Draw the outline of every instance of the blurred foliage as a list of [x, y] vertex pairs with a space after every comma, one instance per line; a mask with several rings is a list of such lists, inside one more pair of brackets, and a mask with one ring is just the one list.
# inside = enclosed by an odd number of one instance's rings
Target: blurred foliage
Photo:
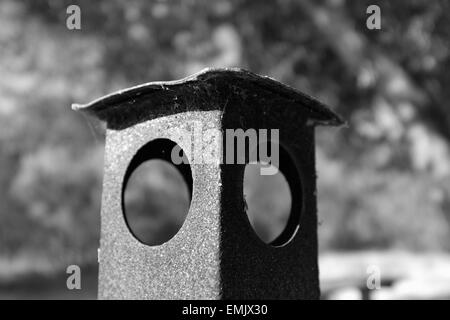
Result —
[[[450, 78], [450, 1], [384, 1], [304, 0], [252, 1], [248, 0], [191, 1], [147, 1], [30, 0], [22, 1], [2, 0], [0, 4], [0, 217], [0, 257], [13, 258], [22, 253], [59, 263], [76, 260], [94, 261], [98, 245], [99, 211], [101, 192], [103, 139], [102, 125], [69, 110], [72, 102], [84, 102], [117, 89], [148, 81], [177, 79], [207, 67], [241, 66], [262, 74], [266, 74], [315, 96], [332, 106], [348, 120], [350, 127], [344, 130], [326, 129], [318, 131], [318, 157], [320, 234], [324, 249], [401, 246], [414, 249], [450, 249], [450, 153], [449, 149], [450, 131]], [[71, 4], [79, 4], [82, 15], [82, 31], [71, 31], [66, 28], [66, 7]], [[366, 29], [366, 7], [375, 3], [381, 7], [382, 30]]]

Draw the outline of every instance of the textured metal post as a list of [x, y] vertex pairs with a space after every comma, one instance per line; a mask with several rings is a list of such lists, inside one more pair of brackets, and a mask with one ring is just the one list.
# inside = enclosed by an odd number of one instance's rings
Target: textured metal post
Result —
[[[317, 232], [314, 142], [314, 125], [341, 125], [341, 119], [318, 101], [274, 80], [236, 69], [205, 70], [181, 81], [151, 83], [128, 89], [102, 98], [84, 106], [74, 106], [107, 122], [104, 187], [102, 200], [99, 290], [99, 298], [149, 299], [318, 299], [320, 294], [319, 290], [317, 256]], [[245, 164], [191, 164], [192, 180], [192, 195], [191, 206], [185, 222], [174, 238], [159, 246], [148, 246], [139, 242], [128, 229], [123, 212], [123, 190], [130, 164], [146, 143], [158, 139], [168, 139], [180, 145], [189, 157], [193, 147], [179, 136], [180, 130], [187, 129], [194, 121], [201, 124], [202, 131], [213, 129], [279, 129], [281, 150], [280, 157], [280, 169], [288, 180], [293, 196], [292, 210], [286, 231], [280, 235], [277, 246], [266, 245], [255, 234], [246, 215], [243, 196], [243, 179]], [[219, 148], [223, 155], [225, 148]]]

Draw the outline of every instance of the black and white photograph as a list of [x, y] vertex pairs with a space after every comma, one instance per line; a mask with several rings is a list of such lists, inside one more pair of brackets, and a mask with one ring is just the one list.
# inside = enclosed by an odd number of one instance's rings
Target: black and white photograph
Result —
[[265, 0], [0, 0], [0, 300], [152, 300], [177, 302], [167, 309], [176, 318], [256, 316], [272, 318], [279, 314], [275, 300], [397, 300], [450, 300], [450, 0]]

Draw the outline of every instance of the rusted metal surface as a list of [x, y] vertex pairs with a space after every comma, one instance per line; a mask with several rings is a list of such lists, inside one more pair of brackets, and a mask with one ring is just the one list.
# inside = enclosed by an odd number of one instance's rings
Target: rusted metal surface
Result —
[[[316, 181], [314, 149], [314, 125], [342, 125], [342, 119], [315, 99], [271, 79], [238, 69], [207, 70], [179, 81], [149, 83], [106, 96], [84, 106], [74, 105], [74, 109], [89, 113], [107, 122], [104, 184], [103, 188], [99, 288], [99, 298], [154, 299], [264, 299], [319, 299], [317, 252]], [[276, 247], [263, 243], [253, 231], [245, 211], [243, 195], [243, 179], [245, 164], [191, 164], [192, 180], [192, 195], [191, 206], [185, 222], [178, 233], [166, 243], [153, 247], [142, 244], [129, 231], [123, 213], [123, 195], [124, 181], [131, 161], [141, 148], [150, 141], [160, 138], [169, 139], [180, 145], [189, 157], [192, 147], [180, 138], [178, 132], [194, 121], [202, 122], [202, 130], [215, 129], [280, 129], [280, 143], [284, 150], [280, 155], [280, 169], [288, 180], [293, 197], [291, 217], [287, 228], [301, 228], [286, 245]], [[286, 232], [279, 240], [284, 243], [289, 240]]]

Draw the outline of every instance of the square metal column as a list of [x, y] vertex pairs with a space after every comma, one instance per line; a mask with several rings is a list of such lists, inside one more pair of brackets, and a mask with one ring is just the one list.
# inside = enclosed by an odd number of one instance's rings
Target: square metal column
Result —
[[[318, 299], [320, 295], [318, 273], [315, 154], [314, 130], [315, 125], [341, 125], [343, 121], [325, 106], [316, 100], [275, 80], [238, 69], [215, 69], [204, 71], [179, 81], [150, 83], [128, 89], [106, 96], [86, 105], [73, 105], [75, 109], [94, 115], [107, 123], [105, 166], [101, 219], [99, 298], [144, 299]], [[280, 160], [279, 168], [287, 179], [293, 196], [291, 214], [285, 231], [270, 245], [261, 241], [252, 229], [245, 211], [245, 200], [243, 196], [243, 180], [245, 164], [220, 164], [190, 163], [192, 178], [192, 196], [191, 205], [185, 222], [177, 234], [169, 241], [157, 246], [147, 246], [136, 239], [127, 227], [123, 210], [123, 192], [130, 166], [138, 154], [146, 159], [152, 157], [151, 152], [140, 151], [151, 141], [166, 139], [178, 144], [185, 152], [188, 158], [192, 158], [193, 145], [200, 144], [195, 139], [190, 143], [180, 137], [180, 132], [189, 131], [193, 123], [200, 124], [202, 133], [212, 129], [223, 132], [227, 129], [279, 129]], [[221, 145], [217, 149], [222, 160], [226, 158], [226, 148]]]

